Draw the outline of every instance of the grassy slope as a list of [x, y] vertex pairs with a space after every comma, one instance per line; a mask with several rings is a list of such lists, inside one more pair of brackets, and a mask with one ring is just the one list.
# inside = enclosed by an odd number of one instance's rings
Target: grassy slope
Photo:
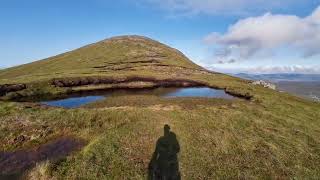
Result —
[[[245, 81], [220, 74], [204, 74], [181, 70], [170, 67], [162, 71], [153, 70], [137, 67], [140, 71], [118, 71], [110, 70], [98, 75], [110, 75], [114, 74], [129, 75], [134, 74], [159, 78], [178, 77], [204, 81], [212, 86], [229, 89], [242, 93], [249, 93], [255, 96], [252, 101], [197, 98], [181, 98], [165, 99], [153, 96], [127, 96], [110, 98], [106, 101], [101, 101], [79, 109], [46, 108], [30, 104], [0, 102], [0, 148], [4, 150], [13, 150], [23, 148], [33, 147], [60, 136], [69, 135], [85, 138], [89, 143], [82, 151], [59, 162], [40, 165], [35, 168], [32, 173], [37, 177], [64, 179], [68, 178], [75, 179], [123, 179], [128, 176], [132, 179], [142, 179], [146, 177], [148, 164], [154, 150], [156, 141], [162, 134], [163, 125], [167, 123], [177, 135], [181, 148], [179, 156], [180, 169], [183, 179], [252, 178], [292, 178], [305, 179], [316, 178], [320, 176], [320, 110], [320, 104], [304, 100], [285, 93], [280, 93], [257, 86], [249, 85]], [[20, 82], [25, 79], [30, 82], [34, 81], [36, 76], [23, 75], [17, 78], [16, 74], [23, 73], [21, 68], [31, 69], [32, 65], [27, 65], [31, 67], [21, 67], [3, 71], [0, 76], [3, 82]], [[75, 74], [60, 71], [66, 76], [78, 76], [83, 72], [98, 73], [91, 69], [94, 64], [74, 70]], [[167, 59], [164, 63], [175, 63], [179, 66], [198, 69], [198, 67], [187, 61], [173, 62]], [[33, 137], [23, 142], [15, 142], [14, 139], [21, 134], [27, 137]], [[51, 72], [49, 76], [43, 76], [43, 80], [53, 77]], [[181, 57], [173, 52], [172, 56]], [[46, 61], [37, 63], [50, 63]], [[37, 75], [43, 73], [39, 70]]]
[[[131, 36], [127, 37], [118, 37], [106, 40], [83, 47], [73, 51], [69, 52], [50, 58], [28, 64], [7, 69], [0, 71], [0, 83], [26, 83], [60, 77], [77, 77], [97, 75], [109, 75], [122, 74], [112, 69], [96, 68], [93, 67], [106, 66], [116, 69], [118, 68], [133, 67], [133, 66], [138, 67], [142, 65], [152, 65], [155, 63], [143, 63], [152, 60], [159, 60], [159, 64], [164, 65], [176, 66], [190, 68], [200, 69], [200, 67], [190, 61], [181, 53], [176, 50], [158, 42], [143, 37], [135, 36]], [[131, 73], [136, 74], [133, 72], [125, 72], [125, 74]], [[129, 64], [131, 62], [138, 62], [139, 63]], [[140, 75], [143, 68], [139, 72]]]
[[55, 95], [66, 92], [66, 89], [52, 87], [48, 82], [54, 78], [65, 78], [98, 77], [105, 77], [120, 78], [136, 76], [137, 77], [149, 77], [159, 79], [178, 78], [195, 80], [200, 81], [214, 80], [213, 86], [223, 88], [227, 87], [237, 89], [247, 81], [221, 74], [215, 73], [209, 73], [202, 68], [191, 61], [180, 52], [156, 41], [144, 37], [136, 36], [125, 36], [121, 37], [117, 37], [98, 42], [57, 56], [28, 64], [10, 68], [0, 71], [0, 84], [24, 83], [28, 85], [28, 89], [15, 93], [10, 93], [3, 99], [14, 99], [21, 96], [41, 96]]

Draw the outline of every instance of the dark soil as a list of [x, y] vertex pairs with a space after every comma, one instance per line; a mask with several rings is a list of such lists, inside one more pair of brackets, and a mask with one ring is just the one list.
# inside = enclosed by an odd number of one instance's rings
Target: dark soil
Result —
[[0, 152], [0, 179], [18, 179], [20, 175], [22, 175], [25, 171], [34, 166], [39, 162], [49, 160], [55, 161], [63, 158], [69, 155], [76, 150], [80, 150], [85, 144], [84, 140], [79, 140], [69, 137], [63, 137], [50, 142], [49, 142], [34, 149], [26, 150], [20, 150], [13, 152]]
[[109, 84], [127, 83], [132, 82], [151, 82], [157, 84], [158, 87], [184, 87], [201, 86], [205, 86], [208, 84], [204, 83], [190, 80], [182, 79], [169, 79], [159, 80], [154, 78], [134, 77], [130, 77], [121, 79], [101, 77], [88, 77], [84, 78], [72, 78], [56, 79], [52, 81], [52, 85], [59, 87], [73, 87], [86, 85]]
[[27, 88], [25, 84], [3, 84], [5, 85], [0, 85], [0, 96], [2, 96], [6, 94], [6, 93], [18, 91], [22, 90]]

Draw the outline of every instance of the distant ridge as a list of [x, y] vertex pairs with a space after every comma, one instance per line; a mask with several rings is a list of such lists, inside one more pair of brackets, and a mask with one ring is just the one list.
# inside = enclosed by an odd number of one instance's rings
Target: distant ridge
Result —
[[274, 74], [256, 74], [238, 73], [240, 74], [235, 74], [235, 76], [246, 79], [253, 80], [261, 80], [278, 81], [320, 81], [320, 74], [292, 74], [288, 73]]

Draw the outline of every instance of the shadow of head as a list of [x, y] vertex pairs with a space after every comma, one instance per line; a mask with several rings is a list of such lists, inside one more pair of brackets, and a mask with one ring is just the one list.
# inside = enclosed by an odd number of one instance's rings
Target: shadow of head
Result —
[[180, 153], [180, 146], [178, 141], [174, 132], [170, 131], [170, 126], [166, 124], [164, 127], [164, 135], [158, 139], [156, 143], [156, 147], [150, 162], [149, 164], [148, 175], [148, 179], [153, 180], [179, 180], [180, 178], [179, 166], [178, 157], [177, 158], [179, 151]]
[[170, 126], [166, 124], [164, 127], [164, 136], [167, 137], [170, 135]]

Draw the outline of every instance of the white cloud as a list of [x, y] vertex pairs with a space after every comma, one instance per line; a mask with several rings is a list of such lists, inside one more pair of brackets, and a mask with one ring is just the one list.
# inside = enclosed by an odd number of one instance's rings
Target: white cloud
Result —
[[242, 67], [238, 68], [232, 67], [233, 68], [229, 67], [220, 66], [216, 64], [216, 65], [207, 66], [206, 68], [214, 71], [228, 73], [240, 73], [259, 74], [264, 74], [283, 73], [290, 73], [309, 74], [320, 74], [320, 66], [303, 66], [299, 65], [285, 66], [267, 66], [247, 67]]
[[291, 5], [304, 4], [311, 0], [300, 1], [292, 0], [142, 0], [142, 1], [151, 3], [170, 10], [175, 12], [192, 13], [220, 14], [226, 14], [230, 15], [231, 14], [248, 14], [254, 12], [268, 11], [274, 8], [278, 9], [282, 9], [290, 7]]
[[276, 15], [269, 13], [262, 16], [246, 18], [239, 21], [230, 27], [228, 31], [224, 34], [219, 34], [215, 32], [209, 35], [205, 38], [205, 42], [210, 44], [210, 43], [218, 45], [224, 49], [223, 52], [229, 52], [228, 56], [233, 53], [238, 55], [243, 58], [248, 58], [259, 53], [264, 53], [271, 54], [276, 49], [285, 48], [297, 51], [306, 57], [320, 54], [320, 5], [311, 15], [304, 18], [292, 15]]
[[318, 74], [320, 73], [320, 69], [319, 67], [315, 67], [296, 65], [292, 65], [294, 66], [276, 66], [258, 67], [250, 69], [247, 69], [247, 71], [254, 73], [293, 73], [310, 74]]

